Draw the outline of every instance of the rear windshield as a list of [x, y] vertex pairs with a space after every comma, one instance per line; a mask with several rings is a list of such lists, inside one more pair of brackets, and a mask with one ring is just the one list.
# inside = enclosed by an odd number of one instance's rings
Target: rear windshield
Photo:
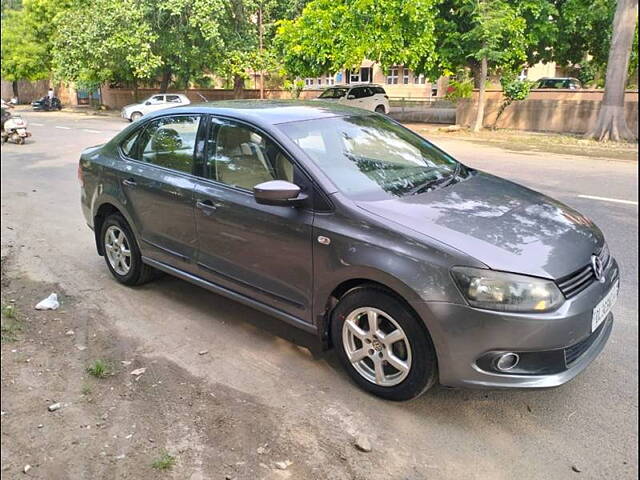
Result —
[[318, 97], [321, 98], [333, 98], [335, 99], [344, 97], [347, 93], [349, 89], [347, 88], [330, 88], [326, 90]]

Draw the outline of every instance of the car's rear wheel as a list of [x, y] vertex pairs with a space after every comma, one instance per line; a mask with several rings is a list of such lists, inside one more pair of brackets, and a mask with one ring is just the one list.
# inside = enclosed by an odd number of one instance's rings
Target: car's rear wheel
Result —
[[379, 105], [375, 108], [375, 112], [377, 113], [386, 114], [386, 111], [384, 106], [383, 105]]
[[101, 239], [106, 263], [113, 276], [121, 283], [132, 286], [145, 283], [153, 278], [155, 270], [142, 262], [140, 251], [134, 235], [125, 219], [117, 212], [104, 219], [101, 230]]
[[393, 400], [407, 400], [420, 395], [435, 383], [437, 376], [437, 364], [435, 352], [430, 336], [412, 311], [396, 296], [382, 289], [375, 287], [354, 289], [342, 298], [332, 312], [331, 329], [332, 342], [338, 352], [341, 362], [355, 382], [364, 389], [376, 395]]
[[142, 118], [143, 114], [140, 112], [133, 112], [130, 117], [130, 119], [133, 123], [141, 118]]

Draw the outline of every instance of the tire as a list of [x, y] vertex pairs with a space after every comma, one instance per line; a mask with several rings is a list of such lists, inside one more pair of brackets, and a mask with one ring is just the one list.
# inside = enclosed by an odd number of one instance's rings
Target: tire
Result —
[[21, 145], [25, 144], [25, 138], [23, 137], [19, 137], [16, 139], [16, 143]]
[[[104, 253], [104, 257], [107, 265], [111, 273], [118, 282], [130, 286], [140, 285], [152, 280], [155, 276], [156, 270], [149, 266], [143, 263], [138, 245], [134, 235], [128, 224], [122, 215], [118, 213], [114, 213], [106, 218], [102, 225], [100, 233], [100, 239]], [[118, 252], [113, 251], [117, 246], [124, 247]], [[120, 235], [124, 235], [123, 239], [118, 242], [113, 241], [120, 239]], [[128, 256], [123, 252], [128, 251]]]
[[382, 105], [377, 105], [374, 111], [377, 113], [384, 114], [386, 114], [386, 110], [384, 106]]
[[130, 121], [133, 122], [134, 122], [142, 118], [143, 114], [140, 112], [133, 112], [130, 117]]
[[[354, 381], [363, 389], [373, 394], [389, 400], [402, 401], [417, 397], [434, 385], [437, 379], [437, 361], [434, 347], [427, 330], [404, 303], [394, 295], [380, 288], [374, 286], [355, 289], [343, 296], [331, 314], [331, 337], [341, 362]], [[371, 312], [376, 313], [378, 328], [374, 336], [368, 325]], [[363, 340], [354, 334], [353, 323], [360, 328], [358, 333], [364, 333]], [[407, 370], [399, 369], [392, 365], [403, 365]], [[354, 359], [362, 358], [353, 362], [349, 359], [350, 353]]]

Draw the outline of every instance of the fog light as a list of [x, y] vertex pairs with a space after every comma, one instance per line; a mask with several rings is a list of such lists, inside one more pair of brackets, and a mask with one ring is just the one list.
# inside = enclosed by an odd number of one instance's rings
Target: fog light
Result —
[[496, 367], [499, 371], [508, 371], [514, 368], [518, 363], [520, 359], [519, 355], [510, 351], [509, 353], [505, 353], [498, 356], [495, 363]]

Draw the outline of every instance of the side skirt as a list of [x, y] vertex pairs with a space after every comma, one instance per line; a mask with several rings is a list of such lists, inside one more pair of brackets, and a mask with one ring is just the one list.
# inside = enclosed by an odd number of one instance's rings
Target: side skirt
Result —
[[236, 292], [186, 272], [150, 258], [143, 256], [142, 261], [151, 266], [172, 275], [216, 293], [237, 301], [269, 315], [273, 316], [291, 325], [313, 334], [317, 334], [317, 327], [289, 314], [275, 308], [269, 306]]

